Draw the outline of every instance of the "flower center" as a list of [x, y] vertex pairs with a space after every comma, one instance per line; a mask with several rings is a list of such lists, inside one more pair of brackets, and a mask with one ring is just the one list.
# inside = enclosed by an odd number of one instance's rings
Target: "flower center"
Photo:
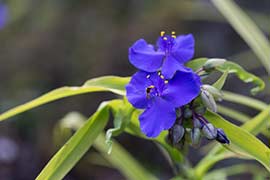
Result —
[[146, 89], [146, 95], [148, 99], [153, 98], [151, 97], [162, 96], [162, 93], [167, 86], [168, 82], [168, 80], [165, 80], [163, 74], [162, 76], [161, 72], [156, 73], [158, 74], [152, 76], [148, 75], [147, 78], [151, 83], [151, 85], [149, 85]]
[[156, 87], [153, 85], [151, 85], [147, 87], [146, 90], [146, 95], [149, 100], [150, 98], [155, 96], [159, 96], [159, 94]]
[[174, 47], [175, 42], [175, 38], [176, 38], [174, 30], [172, 33], [171, 31], [171, 35], [169, 35], [165, 34], [165, 31], [161, 31], [160, 36], [161, 36], [160, 41], [160, 48], [165, 51], [166, 55], [167, 55], [171, 52], [173, 45]]

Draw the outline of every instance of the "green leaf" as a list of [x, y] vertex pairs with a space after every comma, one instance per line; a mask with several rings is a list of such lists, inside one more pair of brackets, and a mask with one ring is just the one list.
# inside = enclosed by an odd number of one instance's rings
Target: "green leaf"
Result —
[[229, 91], [222, 91], [223, 97], [224, 100], [235, 103], [244, 105], [261, 111], [267, 108], [267, 104], [261, 101], [250, 97], [235, 93], [233, 93]]
[[[209, 180], [218, 179], [220, 180], [220, 176], [219, 178], [218, 175], [222, 175], [225, 177], [231, 176], [239, 174], [245, 174], [248, 172], [253, 175], [253, 176], [257, 174], [261, 174], [261, 176], [265, 176], [266, 178], [266, 172], [262, 171], [263, 169], [255, 165], [249, 164], [236, 164], [238, 165], [227, 166], [229, 167], [220, 168], [216, 170], [214, 170], [208, 173], [204, 178], [204, 180]], [[227, 179], [226, 177], [225, 179]]]
[[[256, 86], [250, 90], [253, 95], [263, 90], [265, 86], [265, 84], [263, 80], [262, 80], [258, 77], [246, 71], [239, 65], [233, 62], [229, 61], [225, 61], [224, 63], [216, 67], [216, 71], [217, 70], [223, 73], [227, 73], [231, 74], [232, 73], [236, 75], [239, 79], [246, 83], [252, 83]], [[206, 63], [208, 59], [206, 58], [198, 58], [187, 63], [187, 66], [191, 68], [195, 71], [196, 71], [200, 68]], [[226, 75], [224, 75], [220, 81], [219, 83], [225, 82]]]
[[88, 119], [85, 123], [69, 140], [53, 157], [48, 163], [38, 176], [36, 180], [45, 180], [43, 179], [55, 180], [62, 179], [80, 159], [87, 151], [93, 143], [97, 137], [102, 131], [107, 123], [109, 116], [109, 108], [106, 103], [103, 103], [95, 114]]
[[246, 122], [250, 120], [252, 118], [250, 117], [245, 114], [240, 112], [224, 106], [218, 105], [218, 112], [229, 117], [234, 119], [235, 120], [242, 122]]
[[268, 137], [269, 135], [268, 129], [270, 122], [269, 106], [259, 114], [253, 118], [250, 117], [245, 114], [235, 110], [219, 105], [218, 106], [218, 112], [240, 122], [245, 122], [245, 123], [242, 127], [253, 134], [257, 134], [261, 133], [265, 136]]
[[123, 132], [127, 125], [128, 125], [132, 115], [132, 113], [134, 110], [134, 109], [130, 103], [125, 99], [123, 100], [115, 100], [110, 102], [110, 105], [113, 112], [114, 119], [113, 124], [114, 122], [114, 128], [111, 128], [107, 130], [106, 135], [106, 143], [108, 146], [108, 153], [110, 153], [112, 149], [112, 145], [113, 143], [112, 138], [113, 136], [117, 136]]
[[268, 40], [257, 26], [245, 13], [238, 5], [231, 0], [212, 0], [213, 3], [217, 8], [224, 16], [232, 26], [251, 48], [261, 61], [268, 73], [269, 75], [270, 73], [270, 45], [269, 40]]
[[[128, 179], [157, 179], [150, 173], [139, 164], [139, 162], [130, 155], [120, 144], [113, 140], [111, 140], [114, 145], [113, 151], [109, 154], [107, 153], [108, 149], [104, 133], [101, 132], [98, 137], [95, 141], [93, 145], [101, 154], [94, 153], [92, 152], [86, 156], [86, 160], [87, 159], [91, 160], [91, 163], [117, 169]], [[73, 130], [78, 130], [84, 123], [88, 119], [81, 114], [77, 112], [70, 112], [60, 121], [58, 127], [65, 129]], [[118, 112], [117, 108], [118, 109], [122, 107], [118, 105], [126, 104], [125, 100], [116, 99], [116, 100], [109, 101], [106, 105], [113, 111]], [[66, 137], [61, 136], [65, 139]]]
[[[174, 161], [170, 163], [182, 163], [184, 159], [184, 158], [181, 152], [177, 149], [173, 147], [166, 142], [166, 137], [168, 133], [165, 131], [163, 131], [159, 136], [153, 139], [151, 140], [153, 140], [162, 146], [168, 153], [172, 161]], [[141, 131], [139, 126], [139, 122], [138, 118], [141, 113], [141, 111], [136, 109], [137, 110], [134, 110], [131, 120], [128, 126], [125, 130], [127, 132], [133, 135], [141, 138], [148, 139]]]
[[267, 129], [268, 124], [269, 126], [270, 120], [270, 104], [268, 107], [252, 119], [244, 124], [242, 127], [243, 128], [248, 131], [252, 133], [252, 134], [256, 134], [260, 133], [263, 129]]
[[107, 153], [108, 149], [107, 145], [105, 143], [105, 136], [102, 132], [96, 140], [94, 144], [95, 148], [102, 153], [103, 157], [107, 160], [124, 175], [127, 179], [136, 180], [140, 179], [141, 180], [154, 180], [158, 179], [151, 174], [139, 164], [139, 162], [130, 155], [120, 144], [115, 141], [111, 140], [113, 141], [113, 146], [114, 146], [110, 154]]
[[225, 120], [220, 116], [214, 113], [208, 111], [205, 115], [206, 119], [208, 119], [215, 127], [223, 129], [228, 137], [231, 141], [231, 143], [228, 147], [228, 148], [233, 149], [235, 149], [235, 151], [242, 151], [248, 155], [249, 156], [255, 159], [261, 163], [263, 165], [270, 171], [270, 149], [265, 145], [258, 139], [247, 131], [242, 128], [238, 127], [231, 123]]
[[224, 85], [228, 75], [228, 71], [225, 71], [222, 75], [213, 85], [214, 87], [220, 90], [222, 89]]
[[104, 77], [100, 77], [92, 79], [89, 80], [84, 83], [83, 87], [98, 87], [104, 91], [110, 91], [116, 94], [123, 95], [125, 95], [125, 85], [130, 81], [130, 77], [126, 77], [110, 76], [102, 76]]
[[[232, 157], [232, 154], [227, 151], [224, 150], [227, 150], [220, 145], [218, 145], [210, 151], [197, 165], [195, 169], [197, 175], [201, 177], [205, 172], [217, 162], [226, 158]], [[243, 128], [244, 129], [251, 132], [256, 135], [259, 132], [266, 127], [261, 126], [262, 122], [261, 124], [262, 120], [265, 123], [266, 122], [264, 118], [267, 118], [267, 111], [269, 114], [269, 110], [267, 109], [264, 111], [263, 111], [252, 119], [246, 123], [253, 122], [249, 124], [251, 125], [246, 125], [246, 128], [244, 123]], [[247, 145], [249, 142], [244, 140], [245, 143], [246, 141]]]
[[209, 58], [197, 58], [195, 59], [194, 59], [186, 63], [186, 66], [191, 68], [192, 69], [194, 70], [192, 71], [196, 71], [200, 69], [201, 67], [202, 69], [202, 67], [208, 59]]
[[225, 63], [217, 68], [220, 71], [224, 73], [227, 71], [229, 72], [227, 73], [233, 73], [241, 80], [246, 83], [252, 83], [256, 86], [250, 90], [253, 95], [261, 91], [265, 88], [265, 83], [258, 77], [246, 71], [239, 65], [235, 63], [228, 61], [225, 62]]
[[0, 121], [4, 120], [11, 117], [23, 112], [39, 106], [59, 99], [71, 96], [88, 93], [92, 92], [109, 91], [119, 95], [125, 95], [125, 86], [129, 81], [130, 77], [128, 77], [106, 76], [103, 77], [95, 78], [88, 81], [83, 85], [82, 86], [64, 87], [56, 89], [45, 94], [33, 100], [21, 105], [11, 109], [5, 112], [0, 115]]

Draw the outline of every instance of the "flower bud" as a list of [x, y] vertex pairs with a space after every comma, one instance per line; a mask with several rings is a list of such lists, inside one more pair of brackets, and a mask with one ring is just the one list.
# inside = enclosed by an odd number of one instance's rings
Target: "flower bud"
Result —
[[203, 105], [201, 105], [196, 107], [195, 106], [194, 110], [196, 113], [201, 115], [205, 114], [206, 110], [206, 107]]
[[187, 119], [192, 117], [192, 112], [189, 108], [185, 108], [184, 111], [184, 118]]
[[217, 131], [217, 135], [216, 140], [221, 143], [224, 144], [229, 144], [230, 142], [226, 135], [222, 129], [218, 128]]
[[174, 145], [178, 143], [183, 137], [185, 132], [185, 130], [181, 125], [175, 124], [172, 129], [171, 134], [172, 132], [171, 136], [172, 144]]
[[225, 59], [213, 58], [212, 59], [208, 59], [204, 65], [203, 64], [203, 68], [205, 71], [209, 71], [213, 70], [217, 67], [223, 65], [226, 61]]
[[195, 116], [193, 119], [193, 124], [194, 128], [200, 128], [201, 129], [203, 125], [202, 124], [199, 119], [198, 120]]
[[217, 136], [217, 129], [210, 123], [208, 123], [204, 125], [202, 129], [202, 131], [206, 137], [210, 140], [215, 139]]
[[213, 96], [206, 90], [202, 88], [201, 91], [202, 91], [201, 94], [201, 98], [204, 105], [208, 108], [214, 112], [217, 112], [217, 106]]
[[200, 144], [201, 134], [200, 129], [198, 128], [193, 128], [190, 134], [192, 145], [196, 147], [197, 146]]
[[205, 84], [201, 86], [201, 88], [206, 90], [211, 94], [217, 99], [222, 99], [222, 95], [221, 91], [213, 86], [206, 84]]

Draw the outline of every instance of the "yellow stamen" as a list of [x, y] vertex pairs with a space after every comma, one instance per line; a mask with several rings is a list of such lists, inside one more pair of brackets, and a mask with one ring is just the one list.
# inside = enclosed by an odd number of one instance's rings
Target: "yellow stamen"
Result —
[[151, 88], [155, 88], [155, 86], [154, 85], [151, 85], [147, 88], [153, 89]]
[[175, 35], [171, 35], [171, 37], [175, 39], [177, 37]]
[[158, 73], [159, 77], [161, 74], [161, 72], [159, 70]]
[[172, 31], [171, 34], [174, 35], [175, 33], [175, 31]]
[[146, 78], [149, 79], [150, 77], [150, 75], [147, 75]]
[[164, 76], [162, 75], [159, 76], [161, 77], [159, 78], [164, 79]]
[[168, 37], [163, 37], [163, 41], [164, 39], [166, 42], [167, 38]]
[[161, 31], [160, 34], [161, 37], [163, 37], [165, 33], [165, 31]]
[[164, 83], [167, 84], [168, 84], [168, 80], [165, 80]]

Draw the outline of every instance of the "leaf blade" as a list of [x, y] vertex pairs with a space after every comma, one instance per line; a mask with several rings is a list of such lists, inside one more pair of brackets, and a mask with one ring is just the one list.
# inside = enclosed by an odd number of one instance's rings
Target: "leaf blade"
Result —
[[103, 104], [95, 114], [89, 118], [87, 122], [77, 131], [61, 149], [57, 152], [40, 173], [36, 179], [39, 180], [47, 179], [54, 180], [62, 179], [79, 160], [87, 151], [94, 142], [94, 141], [104, 128], [109, 118], [109, 107]]
[[256, 86], [251, 89], [251, 94], [253, 94], [253, 95], [261, 91], [265, 88], [265, 84], [263, 80], [262, 80], [258, 77], [246, 71], [239, 65], [235, 63], [228, 61], [227, 60], [224, 64], [216, 68], [220, 71], [224, 73], [228, 71], [228, 73], [233, 73], [241, 80], [246, 83], [252, 83]]
[[269, 75], [270, 73], [270, 45], [269, 40], [268, 40], [257, 26], [245, 13], [236, 3], [231, 0], [212, 0], [212, 2], [216, 7], [223, 15], [232, 26], [237, 32], [246, 42], [251, 48], [261, 61], [265, 68]]
[[[234, 125], [231, 123], [225, 120], [220, 116], [216, 114], [209, 111], [204, 116], [213, 124], [217, 127], [221, 128], [225, 131], [227, 136], [228, 136], [232, 143], [232, 145], [240, 149], [258, 161], [263, 165], [270, 171], [270, 149], [254, 136], [247, 131]], [[235, 148], [230, 145], [229, 147]]]
[[4, 120], [18, 114], [31, 109], [50, 102], [63, 98], [76, 95], [88, 93], [93, 92], [99, 92], [103, 91], [112, 92], [119, 95], [125, 95], [125, 84], [128, 83], [129, 79], [128, 77], [106, 76], [98, 78], [95, 78], [86, 82], [83, 86], [65, 87], [59, 88], [51, 91], [47, 93], [24, 104], [20, 105], [5, 112], [0, 115], [0, 121]]
[[230, 102], [236, 103], [250, 107], [262, 111], [260, 110], [265, 110], [263, 109], [267, 108], [267, 104], [261, 101], [250, 97], [235, 93], [228, 91], [224, 91], [223, 89], [222, 93], [223, 95], [223, 99]]
[[99, 135], [94, 144], [94, 146], [103, 156], [106, 159], [115, 167], [128, 179], [135, 180], [139, 179], [144, 180], [155, 180], [158, 179], [151, 174], [138, 163], [137, 160], [132, 157], [120, 144], [113, 140], [113, 148], [111, 154], [107, 153], [108, 149], [107, 145], [104, 143], [106, 140], [105, 136], [103, 133]]

